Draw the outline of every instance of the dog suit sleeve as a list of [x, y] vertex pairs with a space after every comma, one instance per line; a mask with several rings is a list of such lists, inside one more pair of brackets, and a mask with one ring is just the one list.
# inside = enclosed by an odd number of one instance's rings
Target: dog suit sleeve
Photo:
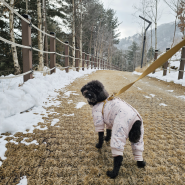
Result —
[[141, 130], [141, 135], [140, 140], [136, 143], [131, 143], [132, 150], [134, 157], [135, 160], [138, 161], [143, 161], [143, 157], [142, 154], [144, 150], [144, 143], [143, 138], [144, 130], [143, 123], [142, 121]]
[[95, 128], [95, 132], [104, 132], [105, 123], [104, 122], [102, 112], [101, 113], [102, 109], [98, 106], [94, 106], [92, 110], [93, 119]]

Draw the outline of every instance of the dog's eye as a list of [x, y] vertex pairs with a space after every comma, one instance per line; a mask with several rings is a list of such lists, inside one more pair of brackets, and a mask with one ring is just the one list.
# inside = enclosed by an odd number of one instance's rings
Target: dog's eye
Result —
[[91, 94], [87, 94], [90, 96], [91, 96]]

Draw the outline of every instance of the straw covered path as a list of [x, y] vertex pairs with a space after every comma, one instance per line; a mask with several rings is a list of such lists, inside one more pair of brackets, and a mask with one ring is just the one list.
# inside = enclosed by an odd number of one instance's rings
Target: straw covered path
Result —
[[[78, 79], [63, 90], [60, 91], [57, 100], [61, 103], [59, 106], [46, 108], [48, 112], [57, 112], [43, 118], [45, 123], [37, 123], [43, 127], [47, 127], [47, 130], [41, 130], [35, 129], [32, 134], [16, 133], [17, 143], [27, 137], [28, 143], [36, 139], [39, 145], [32, 144], [27, 146], [21, 143], [17, 145], [10, 142], [7, 143], [6, 159], [0, 168], [0, 184], [6, 184], [10, 185], [17, 184], [22, 176], [26, 176], [28, 180], [28, 185], [64, 185], [68, 184], [73, 185], [133, 185], [176, 184], [180, 185], [185, 183], [185, 141], [184, 137], [185, 133], [185, 101], [176, 96], [184, 96], [185, 87], [171, 83], [169, 83], [146, 77], [138, 82], [119, 97], [123, 99], [136, 108], [143, 118], [145, 132], [144, 136], [145, 148], [143, 156], [148, 165], [143, 169], [137, 168], [136, 163], [133, 158], [131, 147], [128, 140], [124, 150], [123, 161], [118, 177], [115, 179], [111, 179], [106, 176], [106, 171], [113, 168], [113, 159], [111, 155], [110, 143], [104, 142], [102, 149], [98, 150], [95, 146], [98, 138], [95, 132], [91, 112], [91, 107], [87, 104], [77, 110], [76, 105], [79, 102], [87, 102], [82, 96], [80, 90], [83, 85], [92, 80], [96, 79], [101, 81], [109, 93], [117, 92], [124, 86], [138, 78], [139, 77], [128, 72], [110, 71], [96, 71], [96, 72]], [[53, 119], [60, 119], [55, 125], [51, 126]], [[7, 135], [6, 141], [13, 140]], [[69, 97], [64, 93], [70, 91]]]

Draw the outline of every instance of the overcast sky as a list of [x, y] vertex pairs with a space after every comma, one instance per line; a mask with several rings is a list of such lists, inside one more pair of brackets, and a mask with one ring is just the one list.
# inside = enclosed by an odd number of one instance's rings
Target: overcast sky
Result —
[[[138, 22], [140, 18], [139, 17], [139, 13], [135, 14], [138, 16], [138, 18], [133, 16], [133, 15], [136, 11], [137, 10], [133, 8], [133, 5], [138, 6], [139, 6], [140, 2], [140, 0], [99, 0], [103, 2], [104, 6], [105, 9], [110, 8], [114, 9], [116, 12], [116, 16], [118, 17], [118, 21], [123, 23], [119, 26], [119, 31], [121, 32], [120, 39], [126, 37], [131, 36], [137, 33], [141, 32], [142, 29]], [[165, 4], [163, 0], [160, 0], [160, 7], [161, 17], [158, 21], [158, 25], [164, 24], [165, 23], [174, 22], [175, 20], [175, 16], [174, 14], [169, 7]], [[154, 24], [152, 24], [152, 28], [154, 28]]]

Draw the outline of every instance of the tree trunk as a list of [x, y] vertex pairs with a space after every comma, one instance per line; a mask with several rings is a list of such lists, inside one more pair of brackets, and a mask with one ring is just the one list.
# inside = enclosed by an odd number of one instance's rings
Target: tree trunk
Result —
[[156, 10], [155, 23], [155, 50], [157, 50], [157, 12], [158, 0], [156, 0]]
[[82, 0], [80, 0], [80, 10], [81, 8], [80, 15], [80, 65], [82, 65], [82, 48], [83, 50], [82, 45]]
[[[46, 32], [47, 32], [47, 28], [46, 13], [46, 5], [45, 0], [42, 0], [43, 6], [43, 31]], [[48, 51], [48, 42], [47, 35], [43, 34], [43, 45], [46, 47], [43, 47], [45, 51]], [[44, 56], [45, 56], [44, 59], [45, 66], [48, 66], [48, 53], [45, 53]]]
[[28, 0], [24, 0], [26, 1], [26, 14], [28, 14]]
[[[91, 32], [90, 40], [89, 47], [89, 53], [91, 56], [91, 49], [92, 37], [92, 30]], [[92, 29], [93, 31], [93, 26]]]
[[72, 0], [73, 10], [73, 16], [72, 29], [72, 40], [73, 44], [72, 42], [73, 48], [73, 52], [72, 50], [73, 54], [72, 54], [74, 58], [73, 59], [73, 66], [75, 66], [75, 9], [74, 0]]
[[[14, 64], [14, 73], [15, 75], [20, 74], [21, 70], [20, 71], [20, 66], [18, 60], [16, 46], [11, 45], [13, 46], [11, 46], [12, 53]], [[11, 41], [14, 42], [15, 42], [14, 31], [14, 24], [13, 26], [14, 22], [14, 13], [10, 10], [9, 14], [9, 18], [10, 32]], [[10, 5], [13, 9], [14, 7], [14, 0], [10, 0]]]
[[[42, 26], [41, 13], [41, 5], [40, 0], [37, 0], [37, 6], [38, 22], [38, 28], [42, 30]], [[44, 66], [43, 61], [43, 52], [38, 52], [39, 63], [38, 70], [41, 71], [42, 71]], [[42, 34], [39, 30], [38, 33], [38, 48], [39, 50], [43, 50], [42, 39]]]

